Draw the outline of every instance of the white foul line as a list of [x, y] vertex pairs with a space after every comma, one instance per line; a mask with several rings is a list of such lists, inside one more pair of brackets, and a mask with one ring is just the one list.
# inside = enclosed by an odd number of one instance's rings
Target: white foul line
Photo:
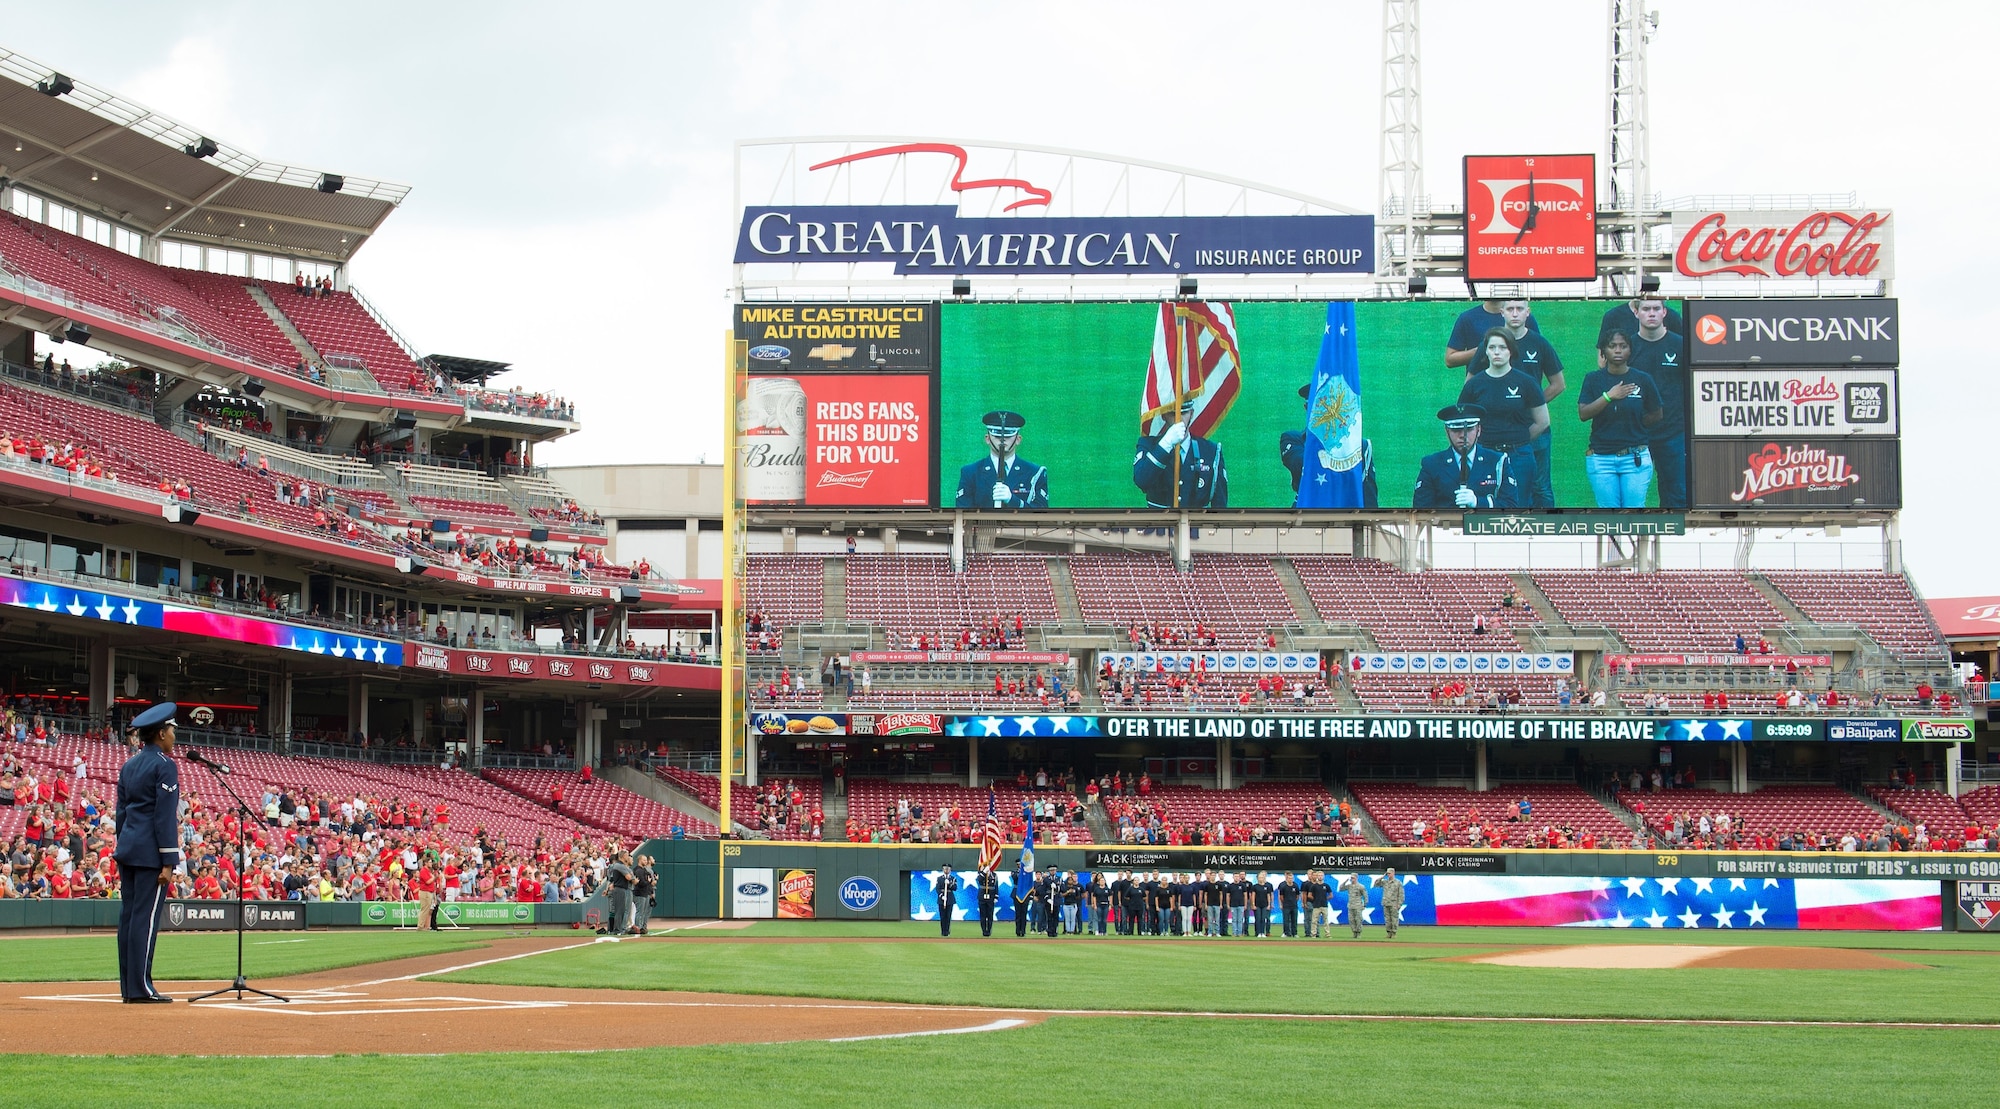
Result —
[[823, 1042], [839, 1043], [971, 1033], [1004, 1030], [1028, 1024], [1024, 1019], [1001, 1019], [982, 1025], [956, 1028], [833, 1038]]

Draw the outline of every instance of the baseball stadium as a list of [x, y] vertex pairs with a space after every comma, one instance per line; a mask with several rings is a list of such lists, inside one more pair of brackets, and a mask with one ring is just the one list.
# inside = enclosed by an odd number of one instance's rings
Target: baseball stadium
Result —
[[[1285, 1101], [1478, 1105], [1959, 1103], [2000, 1077], [2000, 752], [1987, 679], [2000, 658], [2000, 596], [1926, 597], [1904, 539], [1904, 430], [1937, 434], [1903, 399], [1893, 210], [1848, 194], [1670, 196], [1672, 165], [1648, 165], [1647, 59], [1659, 13], [1605, 0], [1607, 124], [1594, 153], [1453, 152], [1423, 187], [1419, 0], [1383, 0], [1381, 196], [1366, 204], [1121, 154], [914, 134], [735, 139], [732, 211], [691, 268], [728, 269], [728, 318], [631, 360], [633, 405], [703, 405], [721, 462], [670, 457], [667, 435], [596, 455], [576, 367], [541, 365], [516, 329], [446, 354], [405, 337], [434, 329], [418, 298], [363, 295], [353, 262], [375, 238], [368, 275], [458, 267], [443, 238], [398, 231], [416, 187], [320, 165], [313, 129], [286, 133], [279, 163], [114, 88], [120, 77], [0, 48], [0, 1074], [9, 1104], [510, 1103], [555, 1095], [681, 1105]], [[577, 273], [533, 292], [586, 301], [618, 275]]]

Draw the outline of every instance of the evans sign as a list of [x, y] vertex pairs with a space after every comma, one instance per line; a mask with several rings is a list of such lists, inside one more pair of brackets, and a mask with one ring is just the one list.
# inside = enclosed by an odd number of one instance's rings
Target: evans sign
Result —
[[937, 275], [1016, 274], [1326, 273], [1365, 274], [1374, 272], [1374, 218], [1365, 215], [1205, 217], [1060, 217], [1038, 216], [964, 217], [951, 205], [799, 205], [746, 207], [733, 259], [738, 264], [891, 262], [899, 274]]

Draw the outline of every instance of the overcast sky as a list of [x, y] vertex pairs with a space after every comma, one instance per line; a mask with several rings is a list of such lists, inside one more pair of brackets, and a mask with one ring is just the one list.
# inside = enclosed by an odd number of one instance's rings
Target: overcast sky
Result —
[[[353, 281], [422, 349], [515, 362], [511, 383], [560, 391], [577, 402], [586, 431], [542, 453], [550, 464], [718, 460], [722, 425], [716, 351], [727, 322], [733, 141], [773, 135], [878, 134], [1005, 140], [1091, 150], [1195, 167], [1374, 209], [1377, 187], [1381, 6], [1368, 0], [1298, 4], [1016, 3], [447, 4], [71, 3], [10, 11], [4, 45], [183, 120], [271, 160], [410, 183], [416, 191], [352, 265]], [[1990, 420], [1971, 338], [2000, 328], [1991, 268], [2000, 240], [1990, 213], [1996, 156], [1987, 122], [1997, 5], [1786, 0], [1657, 0], [1662, 19], [1651, 52], [1653, 186], [1662, 194], [1847, 193], [1897, 212], [1896, 292], [1903, 301], [1906, 559], [1930, 596], [2000, 593], [1988, 561], [1997, 535]], [[1604, 150], [1604, 0], [1424, 0], [1423, 28], [1425, 149], [1432, 193], [1449, 195], [1463, 153]]]

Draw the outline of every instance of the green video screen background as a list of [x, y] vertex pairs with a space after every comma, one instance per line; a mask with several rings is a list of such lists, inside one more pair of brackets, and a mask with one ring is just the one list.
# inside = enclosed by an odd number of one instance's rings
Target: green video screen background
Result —
[[[1051, 508], [1144, 508], [1144, 498], [1130, 479], [1142, 393], [1158, 315], [1157, 302], [1129, 303], [945, 303], [940, 314], [939, 491], [943, 507], [953, 506], [960, 467], [986, 456], [982, 415], [997, 408], [1018, 411], [1026, 421], [1018, 457], [1048, 469]], [[1381, 509], [1409, 508], [1421, 458], [1447, 447], [1437, 409], [1457, 400], [1466, 372], [1443, 364], [1447, 340], [1467, 301], [1360, 301], [1356, 306], [1364, 434], [1372, 441]], [[1242, 362], [1240, 395], [1212, 437], [1222, 446], [1232, 508], [1290, 508], [1295, 501], [1289, 474], [1279, 460], [1279, 435], [1304, 426], [1304, 403], [1297, 394], [1317, 364], [1326, 302], [1233, 302]], [[1597, 367], [1595, 345], [1602, 317], [1617, 301], [1537, 300], [1532, 315], [1565, 364], [1567, 389], [1549, 405], [1553, 434], [1552, 484], [1557, 508], [1586, 508], [1595, 505], [1582, 467], [1590, 426], [1577, 418], [1576, 399], [1586, 373]]]

